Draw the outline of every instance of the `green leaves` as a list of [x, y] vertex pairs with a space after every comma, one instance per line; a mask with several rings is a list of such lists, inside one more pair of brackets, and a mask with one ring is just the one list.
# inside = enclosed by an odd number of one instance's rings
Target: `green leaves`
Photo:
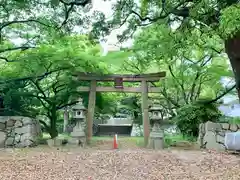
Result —
[[55, 8], [59, 5], [60, 1], [58, 0], [50, 0], [51, 5], [54, 9]]
[[236, 4], [238, 5], [233, 5], [223, 10], [222, 9], [222, 13], [220, 19], [220, 25], [219, 30], [223, 38], [225, 38], [225, 39], [233, 37], [235, 34], [240, 32], [240, 4]]
[[133, 50], [133, 54], [129, 60], [124, 64], [128, 65], [128, 70], [132, 72], [151, 73], [153, 72], [166, 71], [167, 74], [165, 79], [155, 84], [161, 89], [161, 93], [158, 95], [160, 99], [164, 100], [165, 108], [171, 111], [187, 104], [195, 102], [200, 98], [204, 98], [208, 97], [213, 99], [224, 89], [220, 81], [223, 76], [232, 76], [232, 72], [228, 70], [229, 68], [228, 58], [223, 53], [224, 47], [222, 39], [216, 34], [203, 32], [199, 28], [194, 28], [190, 30], [182, 29], [182, 31], [174, 31], [165, 25], [159, 24], [154, 24], [154, 25], [144, 28], [142, 32], [137, 36], [132, 49]]
[[221, 115], [221, 112], [218, 110], [216, 105], [214, 104], [207, 104], [203, 103], [206, 101], [199, 101], [195, 103], [187, 105], [185, 105], [177, 110], [177, 114], [176, 117], [174, 117], [177, 127], [180, 129], [181, 133], [185, 135], [197, 137], [198, 135], [199, 125], [200, 123], [204, 123], [208, 121], [210, 121], [214, 122], [218, 121]]
[[148, 7], [149, 3], [148, 0], [141, 0], [141, 16], [144, 17], [146, 16], [148, 12], [146, 11], [148, 11]]
[[73, 101], [76, 101], [80, 94], [77, 92], [77, 88], [82, 82], [75, 81], [72, 76], [72, 73], [79, 71], [84, 72], [89, 72], [102, 73], [107, 69], [101, 58], [99, 57], [100, 51], [99, 46], [91, 43], [86, 36], [65, 36], [61, 38], [55, 38], [34, 48], [19, 52], [13, 51], [8, 56], [16, 61], [9, 63], [7, 63], [3, 69], [2, 67], [1, 76], [3, 80], [14, 79], [26, 77], [25, 86], [18, 90], [21, 92], [18, 96], [22, 98], [31, 98], [36, 100], [42, 105], [37, 105], [45, 110], [42, 112], [49, 114], [49, 112], [53, 106], [60, 108]]
[[104, 56], [101, 57], [103, 63], [105, 63], [106, 67], [107, 67], [109, 72], [114, 73], [125, 73], [124, 68], [123, 70], [124, 63], [125, 65], [127, 60], [129, 63], [129, 58], [131, 57], [133, 53], [130, 51], [112, 51], [114, 52], [109, 52]]
[[101, 68], [99, 63], [100, 57], [98, 57], [100, 50], [99, 46], [92, 45], [87, 41], [85, 37], [65, 37], [53, 41], [52, 43], [47, 44], [43, 44], [35, 48], [24, 51], [12, 53], [9, 58], [13, 59], [17, 62], [10, 63], [7, 65], [9, 68], [5, 68], [7, 72], [10, 67], [11, 70], [16, 69], [16, 77], [21, 76], [21, 77], [28, 76], [37, 76], [45, 73], [51, 71], [59, 69], [77, 69], [83, 71], [97, 71]]

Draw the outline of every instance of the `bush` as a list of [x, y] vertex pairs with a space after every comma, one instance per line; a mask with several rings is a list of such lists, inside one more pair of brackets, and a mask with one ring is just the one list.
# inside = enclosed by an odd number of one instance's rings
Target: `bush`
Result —
[[198, 101], [198, 102], [191, 104], [189, 104], [185, 105], [177, 110], [177, 114], [174, 118], [175, 121], [177, 126], [183, 135], [197, 137], [198, 135], [198, 131], [199, 125], [200, 123], [204, 123], [208, 121], [217, 122], [221, 116], [221, 112], [218, 109], [216, 104], [207, 104], [203, 102], [205, 101]]

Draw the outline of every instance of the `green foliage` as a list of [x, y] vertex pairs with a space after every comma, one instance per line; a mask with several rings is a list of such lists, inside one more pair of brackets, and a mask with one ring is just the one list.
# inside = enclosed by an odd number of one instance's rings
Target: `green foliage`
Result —
[[129, 59], [129, 57], [131, 57], [133, 53], [131, 51], [127, 51], [121, 50], [123, 51], [115, 51], [109, 52], [104, 56], [101, 57], [101, 58], [106, 64], [109, 69], [111, 69], [111, 72], [114, 73], [126, 73], [125, 69], [121, 67], [125, 66], [124, 65]]
[[174, 116], [174, 120], [176, 121], [177, 128], [178, 127], [183, 135], [191, 136], [196, 137], [198, 136], [198, 131], [199, 125], [200, 123], [204, 123], [208, 121], [217, 122], [221, 116], [221, 113], [217, 108], [216, 104], [206, 104], [206, 100], [204, 101], [199, 101], [195, 103], [191, 104], [184, 105], [184, 106], [178, 109], [177, 110], [177, 114], [175, 118]]
[[231, 124], [238, 124], [239, 126], [240, 122], [240, 117], [234, 117], [228, 120], [230, 121], [227, 121]]
[[148, 0], [141, 0], [141, 16], [144, 17], [146, 16], [148, 12], [147, 13], [149, 2], [148, 4]]
[[124, 111], [125, 109], [126, 113], [127, 113], [133, 116], [133, 123], [141, 125], [143, 123], [142, 120], [142, 113], [141, 104], [141, 100], [140, 96], [125, 96], [125, 97], [121, 99], [121, 105], [119, 106], [119, 110], [120, 110]]
[[119, 95], [118, 95], [111, 93], [97, 93], [96, 96], [97, 96], [96, 99], [96, 107], [95, 111], [96, 113], [107, 114], [114, 114], [116, 113], [118, 98]]
[[165, 146], [167, 147], [172, 146], [177, 146], [178, 143], [187, 142], [194, 142], [196, 141], [196, 137], [188, 136], [180, 134], [165, 134], [164, 137]]
[[[1, 72], [3, 79], [14, 79], [26, 77], [24, 84], [19, 90], [17, 96], [13, 96], [12, 90], [8, 90], [7, 94], [11, 94], [10, 100], [7, 95], [3, 98], [7, 101], [12, 102], [14, 97], [21, 99], [32, 99], [38, 103], [36, 106], [40, 115], [45, 115], [50, 119], [50, 123], [44, 125], [53, 138], [57, 135], [57, 123], [58, 115], [57, 111], [69, 105], [76, 103], [76, 100], [81, 96], [88, 98], [88, 94], [80, 93], [77, 91], [77, 87], [84, 84], [84, 82], [80, 82], [73, 78], [73, 73], [82, 72], [90, 72], [101, 73], [106, 72], [105, 65], [100, 58], [100, 50], [99, 46], [90, 42], [87, 36], [66, 36], [56, 39], [49, 39], [49, 43], [42, 44], [35, 48], [24, 51], [17, 52], [9, 54], [9, 58], [15, 59], [15, 61], [4, 65]], [[102, 105], [103, 99], [99, 93], [97, 96], [97, 104], [101, 110], [104, 106]]]
[[223, 116], [222, 118], [221, 116], [221, 120], [220, 118], [221, 122], [225, 123], [234, 124], [240, 124], [240, 117], [235, 117]]
[[238, 4], [239, 5], [234, 5], [227, 8], [222, 11], [222, 12], [219, 30], [223, 38], [227, 39], [232, 37], [238, 33], [240, 32], [240, 18], [239, 20], [240, 14], [240, 5]]
[[223, 42], [218, 35], [204, 33], [197, 28], [182, 32], [173, 30], [164, 24], [154, 24], [154, 25], [144, 28], [140, 34], [135, 37], [134, 45], [132, 49], [133, 53], [131, 56], [130, 60], [125, 60], [124, 66], [129, 72], [138, 73], [149, 73], [162, 71], [166, 71], [166, 77], [155, 84], [161, 89], [160, 94], [156, 95], [164, 109], [173, 116], [175, 113], [173, 109], [176, 109], [187, 104], [189, 104], [201, 98], [216, 98], [224, 89], [220, 81], [223, 76], [232, 76], [232, 73], [228, 69], [228, 59], [220, 53], [224, 50]]
[[[112, 19], [107, 22], [104, 14], [96, 11], [91, 18], [84, 12], [89, 10], [86, 6], [74, 1], [73, 3], [64, 3], [65, 1], [54, 0], [38, 1], [16, 0], [1, 1], [0, 8], [0, 16], [1, 20], [0, 27], [0, 56], [1, 91], [5, 105], [10, 111], [6, 113], [30, 114], [32, 117], [36, 114], [46, 114], [51, 120], [49, 127], [56, 130], [56, 123], [58, 116], [57, 110], [74, 102], [79, 96], [83, 97], [85, 105], [87, 105], [88, 93], [78, 93], [76, 90], [78, 85], [89, 85], [84, 82], [78, 82], [72, 78], [72, 72], [119, 73], [150, 73], [160, 71], [167, 71], [167, 77], [162, 81], [154, 84], [161, 88], [161, 93], [156, 95], [162, 105], [171, 115], [175, 115], [175, 109], [190, 104], [203, 97], [214, 98], [224, 89], [219, 81], [222, 76], [232, 76], [228, 69], [227, 58], [221, 53], [224, 48], [222, 40], [215, 30], [219, 25], [219, 11], [222, 10], [222, 15], [220, 19], [220, 34], [229, 36], [239, 30], [239, 5], [234, 6], [238, 0], [221, 0], [217, 1], [203, 0], [196, 2], [170, 0], [172, 1], [143, 0], [139, 2], [133, 1], [119, 1], [113, 6], [114, 14]], [[103, 37], [104, 35], [109, 34], [111, 29], [125, 23], [129, 24], [127, 28], [119, 37], [122, 42], [140, 27], [144, 27], [141, 33], [136, 35], [133, 49], [129, 51], [110, 52], [105, 56], [101, 57], [102, 52], [100, 46], [94, 39], [95, 35]], [[117, 111], [118, 101], [122, 99], [129, 99], [127, 95], [105, 94], [97, 93], [97, 111], [103, 113], [113, 113]], [[135, 113], [135, 117], [141, 117], [141, 110], [138, 99], [131, 99], [135, 101], [121, 104]], [[91, 35], [75, 35], [76, 31], [86, 32], [92, 25], [94, 21]], [[22, 85], [17, 84], [15, 80], [9, 83], [12, 79], [26, 78]], [[16, 36], [23, 41], [17, 44], [11, 42]], [[179, 27], [174, 30], [168, 27], [179, 22]], [[155, 23], [151, 26], [145, 26], [149, 23]]]
[[0, 115], [4, 115], [10, 116], [15, 115], [20, 115], [32, 117], [35, 117], [38, 112], [35, 107], [39, 106], [39, 103], [33, 98], [25, 98], [21, 96], [21, 92], [24, 90], [25, 84], [26, 83], [20, 82], [16, 82], [14, 83], [1, 84], [0, 86], [1, 88], [1, 97], [3, 98], [4, 110], [3, 114]]
[[[114, 28], [125, 21], [128, 28], [119, 36], [121, 40], [127, 39], [136, 30], [136, 26], [143, 26], [161, 23], [170, 26], [174, 26], [179, 23], [180, 27], [176, 30], [181, 32], [184, 27], [187, 31], [197, 27], [198, 28], [200, 27], [202, 31], [212, 31], [217, 29], [219, 25], [220, 12], [226, 8], [233, 6], [238, 6], [239, 0], [216, 0], [218, 1], [206, 0], [192, 1], [190, 2], [187, 0], [180, 1], [176, 0], [148, 0], [143, 0], [139, 1], [118, 1], [114, 6], [114, 12], [113, 19], [107, 22], [112, 25]], [[231, 14], [229, 14], [228, 18], [232, 18]], [[234, 14], [236, 19], [238, 14]], [[131, 14], [135, 14], [132, 17]]]

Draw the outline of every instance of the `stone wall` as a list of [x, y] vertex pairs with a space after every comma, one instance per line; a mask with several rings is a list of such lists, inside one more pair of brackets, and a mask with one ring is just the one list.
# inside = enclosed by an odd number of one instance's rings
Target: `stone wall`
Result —
[[240, 131], [240, 123], [239, 125], [235, 124], [223, 123], [214, 123], [209, 121], [207, 122], [199, 125], [199, 133], [198, 142], [200, 146], [200, 147], [208, 149], [217, 150], [225, 150], [226, 148], [224, 144], [225, 140], [225, 133], [230, 132], [235, 132]]
[[29, 147], [36, 146], [38, 141], [38, 138], [42, 135], [40, 126], [39, 121], [36, 120], [28, 117], [18, 116], [0, 116], [0, 148], [11, 147], [15, 147], [19, 148], [24, 147]]

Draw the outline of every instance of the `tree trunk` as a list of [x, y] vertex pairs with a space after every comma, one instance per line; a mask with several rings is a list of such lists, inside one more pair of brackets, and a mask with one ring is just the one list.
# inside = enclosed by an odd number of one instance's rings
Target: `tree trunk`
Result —
[[49, 133], [52, 139], [58, 136], [57, 125], [56, 126], [57, 116], [57, 110], [55, 105], [53, 105], [51, 109], [51, 113], [50, 111], [51, 117], [49, 117], [50, 119], [50, 129]]
[[239, 99], [240, 101], [240, 33], [239, 31], [236, 35], [231, 38], [227, 39], [225, 42], [225, 46], [226, 52], [230, 60], [231, 65], [233, 70], [234, 76], [235, 74], [236, 87]]

